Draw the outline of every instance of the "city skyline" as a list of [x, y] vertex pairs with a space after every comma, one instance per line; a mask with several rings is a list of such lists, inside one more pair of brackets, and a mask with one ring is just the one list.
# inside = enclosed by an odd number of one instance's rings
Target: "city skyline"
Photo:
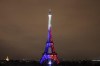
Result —
[[0, 59], [4, 59], [7, 56], [12, 59], [24, 59], [22, 58], [29, 59], [34, 59], [39, 60], [44, 50], [45, 45], [47, 37], [47, 33], [48, 17], [48, 9], [52, 9], [53, 14], [52, 21], [52, 29], [53, 38], [55, 45], [55, 49], [58, 54], [58, 57], [61, 59], [69, 60], [76, 59], [74, 60], [89, 59], [100, 59], [100, 25], [100, 7], [99, 9], [100, 4], [99, 3], [100, 1], [94, 0], [96, 1], [87, 0], [89, 1], [79, 0], [72, 0], [74, 1], [68, 0], [41, 0], [43, 1], [35, 0], [18, 0], [12, 1], [14, 0], [5, 1], [1, 0], [0, 3]]

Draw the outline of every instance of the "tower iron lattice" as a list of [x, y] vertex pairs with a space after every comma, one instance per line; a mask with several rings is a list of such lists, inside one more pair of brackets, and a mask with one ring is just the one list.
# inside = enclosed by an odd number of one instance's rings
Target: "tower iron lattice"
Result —
[[[41, 60], [40, 58], [40, 63], [43, 64], [44, 63], [48, 63], [46, 64], [54, 63], [58, 64], [59, 62], [58, 57], [56, 51], [55, 53], [54, 43], [52, 39], [51, 25], [52, 14], [50, 9], [49, 11], [48, 16], [48, 35], [46, 45], [45, 50], [43, 54]], [[51, 62], [51, 61], [52, 61], [53, 62]]]

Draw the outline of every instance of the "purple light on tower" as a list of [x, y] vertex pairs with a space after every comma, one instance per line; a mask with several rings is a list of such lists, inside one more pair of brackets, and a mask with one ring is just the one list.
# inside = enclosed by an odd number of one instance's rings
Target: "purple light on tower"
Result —
[[52, 38], [51, 28], [51, 24], [52, 14], [50, 9], [49, 8], [48, 19], [48, 36], [46, 44], [45, 50], [41, 59], [40, 58], [40, 62], [41, 64], [45, 63], [49, 64], [47, 63], [57, 63], [58, 65], [59, 61], [57, 55], [56, 51], [55, 53], [54, 44]]

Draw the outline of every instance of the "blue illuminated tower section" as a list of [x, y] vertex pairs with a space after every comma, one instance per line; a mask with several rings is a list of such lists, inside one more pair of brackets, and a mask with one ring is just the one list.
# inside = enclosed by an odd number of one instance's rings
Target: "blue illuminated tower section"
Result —
[[46, 45], [45, 50], [41, 59], [40, 58], [40, 62], [41, 64], [45, 63], [50, 64], [54, 63], [58, 64], [59, 62], [57, 54], [55, 51], [54, 47], [54, 43], [52, 39], [51, 25], [52, 14], [50, 9], [49, 11], [48, 16], [48, 35]]

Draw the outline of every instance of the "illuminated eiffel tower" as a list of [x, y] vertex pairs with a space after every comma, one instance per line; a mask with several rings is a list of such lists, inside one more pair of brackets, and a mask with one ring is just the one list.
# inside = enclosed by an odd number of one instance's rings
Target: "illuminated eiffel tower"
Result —
[[54, 43], [52, 39], [51, 27], [51, 23], [52, 15], [51, 10], [49, 10], [48, 17], [48, 38], [46, 44], [45, 50], [41, 59], [40, 58], [40, 63], [43, 64], [50, 64], [54, 63], [58, 64], [59, 62], [57, 55], [57, 53], [55, 51], [54, 47]]

